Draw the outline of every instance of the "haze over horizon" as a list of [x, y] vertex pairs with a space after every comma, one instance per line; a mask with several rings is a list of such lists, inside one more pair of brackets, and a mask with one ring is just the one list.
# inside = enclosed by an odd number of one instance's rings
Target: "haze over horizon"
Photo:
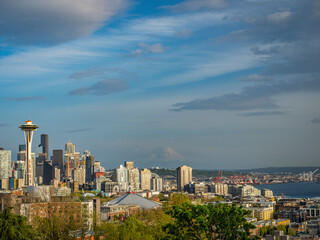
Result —
[[71, 140], [76, 146], [77, 151], [82, 152], [87, 149], [108, 169], [114, 168], [126, 161], [134, 161], [138, 167], [150, 167], [154, 166], [174, 168], [184, 163], [196, 169], [244, 169], [265, 167], [302, 166], [319, 166], [320, 144], [320, 2], [315, 0], [300, 1], [296, 0], [267, 1], [251, 0], [238, 1], [230, 0], [163, 0], [159, 1], [135, 0], [54, 0], [3, 0], [0, 4], [0, 104], [2, 111], [0, 119], [0, 146], [12, 151], [12, 159], [16, 160], [18, 145], [24, 143], [23, 133], [17, 128], [29, 117], [40, 128], [34, 133], [33, 148], [39, 144], [41, 133], [49, 134], [50, 155], [53, 149], [64, 149], [64, 144]]

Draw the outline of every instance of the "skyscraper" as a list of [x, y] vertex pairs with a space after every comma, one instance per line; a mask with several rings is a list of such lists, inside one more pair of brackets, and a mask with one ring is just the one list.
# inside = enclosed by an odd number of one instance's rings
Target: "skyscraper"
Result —
[[70, 141], [66, 144], [65, 145], [65, 152], [66, 154], [70, 154], [75, 153], [75, 145], [69, 140]]
[[134, 168], [134, 162], [132, 161], [125, 161], [125, 167], [129, 170]]
[[86, 182], [89, 183], [93, 181], [93, 172], [94, 168], [95, 158], [87, 149], [85, 153], [86, 155], [86, 175], [85, 173]]
[[184, 186], [188, 184], [190, 182], [192, 182], [192, 168], [184, 165], [182, 166], [181, 166], [176, 169], [177, 173], [177, 191], [184, 191]]
[[129, 170], [128, 169], [129, 183], [131, 187], [131, 189], [135, 190], [135, 191], [140, 189], [140, 173], [138, 168], [133, 168]]
[[49, 138], [48, 134], [41, 134], [41, 144], [40, 144], [42, 148], [42, 153], [45, 153], [46, 155], [46, 160], [49, 160]]
[[9, 150], [0, 149], [0, 179], [9, 179], [7, 178], [11, 177], [11, 151]]
[[53, 150], [53, 154], [52, 161], [53, 166], [56, 167], [62, 171], [63, 169], [63, 150]]
[[38, 127], [38, 126], [34, 124], [33, 125], [31, 120], [27, 120], [26, 123], [20, 126], [21, 130], [24, 131], [26, 146], [26, 151], [25, 178], [25, 185], [29, 186], [33, 186], [34, 184], [34, 164], [31, 155], [31, 150], [33, 134], [33, 130], [34, 132]]
[[140, 186], [141, 190], [150, 190], [151, 188], [151, 174], [150, 170], [149, 170], [145, 168], [146, 169], [141, 170], [140, 173]]

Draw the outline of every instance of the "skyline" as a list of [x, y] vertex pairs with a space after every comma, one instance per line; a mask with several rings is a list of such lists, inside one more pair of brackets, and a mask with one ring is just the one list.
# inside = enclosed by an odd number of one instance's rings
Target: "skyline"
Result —
[[319, 161], [320, 123], [319, 96], [320, 28], [320, 3], [316, 1], [239, 1], [209, 0], [166, 1], [94, 0], [90, 1], [60, 0], [52, 2], [48, 0], [13, 1], [5, 0], [0, 5], [0, 87], [1, 91], [0, 146], [11, 151], [14, 160], [19, 144], [23, 143], [23, 137], [18, 127], [29, 116], [40, 128], [34, 135], [34, 146], [38, 144], [42, 133], [49, 134], [50, 149], [64, 149], [64, 144], [71, 140], [80, 153], [87, 149], [107, 168], [113, 169], [120, 162], [133, 161], [140, 167], [160, 166], [170, 168], [185, 164], [197, 169], [231, 169], [279, 166], [317, 166]]

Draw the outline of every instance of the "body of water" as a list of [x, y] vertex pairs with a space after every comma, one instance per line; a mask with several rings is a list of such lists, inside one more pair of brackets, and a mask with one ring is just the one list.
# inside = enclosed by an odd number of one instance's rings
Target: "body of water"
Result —
[[320, 184], [319, 184], [315, 182], [300, 182], [298, 183], [293, 183], [273, 184], [269, 184], [257, 185], [253, 186], [261, 190], [262, 189], [268, 189], [272, 190], [275, 196], [279, 196], [283, 194], [285, 196], [292, 197], [305, 198], [320, 197]]

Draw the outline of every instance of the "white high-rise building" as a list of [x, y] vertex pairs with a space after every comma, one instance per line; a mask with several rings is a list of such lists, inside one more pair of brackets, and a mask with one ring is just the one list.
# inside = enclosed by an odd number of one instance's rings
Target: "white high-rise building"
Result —
[[10, 177], [11, 177], [11, 151], [9, 150], [1, 150], [0, 148], [0, 179], [6, 179]]
[[150, 170], [149, 170], [145, 168], [146, 169], [141, 170], [140, 173], [140, 186], [141, 190], [151, 190], [151, 174]]
[[162, 178], [157, 175], [158, 174], [152, 173], [151, 184], [151, 190], [156, 191], [162, 191], [163, 186], [163, 182]]

